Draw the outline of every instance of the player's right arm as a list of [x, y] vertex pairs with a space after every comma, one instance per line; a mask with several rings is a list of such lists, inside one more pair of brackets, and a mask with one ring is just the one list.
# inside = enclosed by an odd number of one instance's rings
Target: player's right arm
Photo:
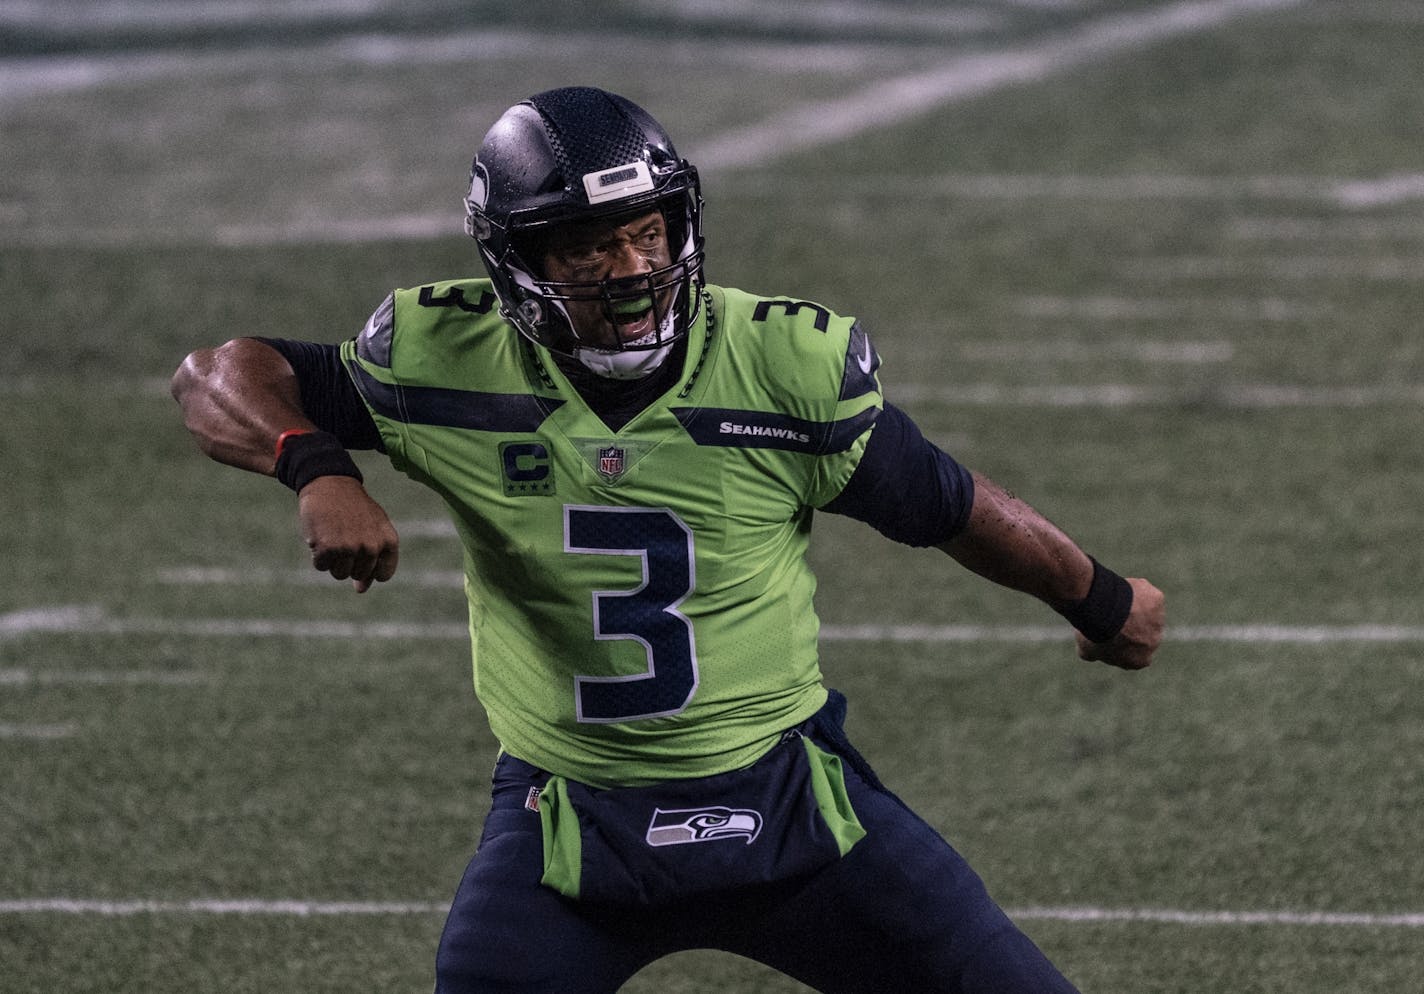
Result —
[[293, 368], [277, 350], [257, 339], [240, 338], [213, 349], [197, 350], [186, 357], [172, 379], [172, 392], [183, 413], [185, 424], [203, 453], [218, 462], [270, 476], [275, 475], [277, 437], [292, 429], [314, 431], [318, 428], [302, 408], [300, 386]]
[[[240, 338], [213, 349], [197, 350], [185, 359], [173, 377], [172, 391], [183, 413], [185, 424], [204, 453], [217, 462], [273, 477], [277, 472], [277, 442], [287, 432], [321, 433], [326, 427], [313, 418], [308, 407], [321, 406], [323, 421], [340, 423], [344, 428], [336, 438], [345, 445], [365, 436], [370, 414], [336, 390], [320, 391], [321, 378], [306, 370], [302, 378], [282, 351], [260, 339]], [[384, 509], [366, 493], [360, 476], [338, 472], [318, 474], [302, 481], [298, 491], [301, 529], [315, 568], [340, 579], [351, 579], [358, 593], [393, 576], [398, 561], [398, 537]]]

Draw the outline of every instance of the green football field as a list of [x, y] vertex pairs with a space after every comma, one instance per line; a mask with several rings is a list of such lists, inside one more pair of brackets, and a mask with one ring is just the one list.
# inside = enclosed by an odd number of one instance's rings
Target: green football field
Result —
[[[471, 153], [506, 105], [549, 86], [588, 82], [626, 94], [659, 116], [704, 174], [712, 281], [818, 301], [861, 319], [882, 354], [885, 389], [945, 449], [1028, 499], [1119, 572], [1150, 577], [1168, 594], [1169, 639], [1152, 670], [1131, 675], [1075, 660], [1068, 631], [1044, 606], [973, 579], [941, 554], [895, 547], [856, 523], [822, 515], [814, 544], [827, 680], [851, 698], [850, 732], [882, 777], [968, 856], [997, 898], [1087, 994], [1323, 994], [1415, 991], [1424, 972], [1424, 629], [1419, 494], [1424, 478], [1424, 10], [1410, 0], [963, 0], [486, 2], [341, 0], [316, 5], [57, 1], [0, 6], [0, 298], [5, 302], [0, 449], [0, 987], [6, 994], [429, 991], [443, 911], [477, 840], [496, 747], [471, 691], [457, 550], [437, 501], [368, 456], [361, 465], [403, 536], [399, 575], [362, 597], [309, 569], [288, 490], [202, 459], [183, 429], [166, 380], [188, 350], [249, 333], [336, 341], [354, 333], [390, 289], [479, 271], [460, 208]], [[626, 987], [636, 994], [806, 992], [754, 963], [701, 950], [655, 963]]]

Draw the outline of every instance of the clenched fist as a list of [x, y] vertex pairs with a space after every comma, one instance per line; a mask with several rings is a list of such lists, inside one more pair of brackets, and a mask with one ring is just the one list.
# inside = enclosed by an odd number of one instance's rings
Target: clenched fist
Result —
[[1127, 670], [1138, 670], [1149, 666], [1156, 651], [1163, 639], [1165, 624], [1164, 594], [1146, 579], [1131, 578], [1127, 581], [1133, 589], [1133, 599], [1129, 616], [1118, 634], [1110, 640], [1102, 643], [1093, 643], [1080, 633], [1076, 633], [1080, 659], [1099, 661]]
[[385, 511], [367, 492], [359, 480], [344, 476], [325, 476], [314, 479], [301, 490], [299, 496], [299, 515], [302, 537], [311, 552], [313, 567], [340, 580], [350, 579], [357, 593], [364, 593], [374, 582], [390, 580], [397, 567], [399, 538]]

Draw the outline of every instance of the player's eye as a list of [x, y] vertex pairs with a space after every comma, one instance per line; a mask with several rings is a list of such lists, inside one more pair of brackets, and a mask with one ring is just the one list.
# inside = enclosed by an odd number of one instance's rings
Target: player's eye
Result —
[[563, 253], [563, 263], [576, 274], [585, 275], [598, 267], [605, 256], [605, 252], [600, 246], [579, 246], [568, 250]]

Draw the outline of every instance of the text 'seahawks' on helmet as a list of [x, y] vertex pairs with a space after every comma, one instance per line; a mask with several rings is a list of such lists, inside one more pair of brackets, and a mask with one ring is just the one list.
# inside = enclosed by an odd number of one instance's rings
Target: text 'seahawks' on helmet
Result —
[[[698, 312], [703, 254], [700, 187], [696, 169], [677, 154], [667, 133], [646, 111], [623, 97], [592, 87], [568, 87], [542, 92], [510, 108], [489, 130], [473, 162], [465, 228], [474, 237], [501, 304], [501, 312], [526, 337], [557, 352], [574, 355], [596, 371], [615, 378], [639, 376], [660, 363], [678, 338], [685, 336]], [[556, 225], [651, 212], [660, 209], [667, 228], [671, 264], [638, 277], [578, 283], [545, 280], [539, 262], [540, 236]], [[648, 298], [654, 302], [653, 332], [629, 343], [582, 341], [565, 305], [570, 302], [601, 302], [612, 325], [617, 305]]]

